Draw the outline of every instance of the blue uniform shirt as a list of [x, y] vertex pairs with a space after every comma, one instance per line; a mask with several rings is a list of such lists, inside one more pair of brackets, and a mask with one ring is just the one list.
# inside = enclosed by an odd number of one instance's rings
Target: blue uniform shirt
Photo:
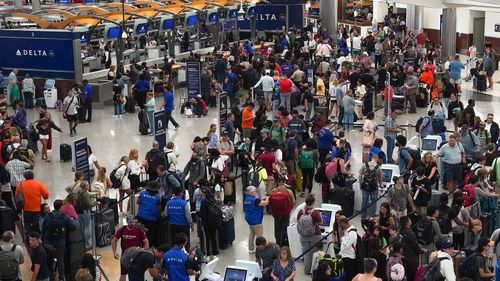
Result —
[[91, 85], [90, 84], [86, 84], [84, 87], [85, 99], [88, 100], [92, 100], [93, 98], [93, 89]]
[[263, 206], [256, 206], [259, 204], [255, 201], [261, 202], [259, 201], [261, 200], [252, 195], [247, 195], [245, 198], [244, 202], [245, 218], [248, 224], [251, 225], [257, 225], [262, 224], [264, 208]]
[[321, 150], [329, 150], [331, 149], [334, 138], [334, 136], [332, 132], [328, 129], [324, 128], [322, 128], [319, 133], [318, 144], [318, 149]]
[[165, 105], [164, 108], [166, 112], [172, 112], [174, 108], [174, 96], [172, 91], [167, 91], [164, 95], [164, 101]]
[[168, 213], [168, 219], [170, 224], [183, 226], [187, 226], [190, 224], [189, 223], [186, 218], [185, 212], [185, 208], [187, 203], [182, 197], [174, 197], [174, 198], [168, 201], [166, 206]]
[[138, 91], [136, 92], [144, 92], [149, 90], [149, 81], [145, 80], [138, 80], [136, 83], [134, 88]]
[[149, 221], [157, 221], [158, 219], [158, 211], [157, 206], [159, 203], [161, 199], [160, 195], [152, 193], [146, 190], [146, 191], [141, 192], [139, 198], [140, 202], [137, 215], [139, 217]]
[[168, 280], [183, 281], [190, 281], [189, 277], [186, 271], [186, 263], [188, 259], [188, 255], [181, 249], [179, 247], [175, 246], [163, 255], [163, 265], [167, 272]]

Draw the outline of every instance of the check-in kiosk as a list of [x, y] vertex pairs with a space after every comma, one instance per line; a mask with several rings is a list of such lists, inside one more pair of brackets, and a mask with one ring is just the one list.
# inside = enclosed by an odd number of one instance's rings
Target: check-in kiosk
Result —
[[[145, 36], [148, 32], [148, 21], [145, 19], [134, 19], [133, 35], [138, 37], [143, 36]], [[149, 52], [149, 50], [147, 51], [141, 47], [141, 48], [136, 51], [138, 51], [137, 58], [141, 61], [145, 61], [147, 57], [146, 56]], [[160, 51], [157, 45], [152, 53], [156, 56], [152, 58], [159, 58], [159, 53]], [[143, 47], [146, 48], [146, 46]]]
[[382, 166], [381, 164], [382, 178], [382, 183], [384, 187], [384, 189], [387, 189], [390, 185], [394, 184], [393, 179], [394, 176], [399, 176], [400, 174], [399, 166], [394, 164], [383, 164]]
[[[105, 42], [117, 40], [122, 33], [121, 27], [111, 23], [105, 23], [104, 26], [104, 40]], [[117, 65], [116, 52], [112, 52], [111, 55], [111, 65]]]
[[424, 153], [431, 152], [434, 157], [438, 152], [439, 144], [440, 144], [442, 140], [441, 136], [433, 135], [429, 135], [422, 139], [421, 156], [423, 157]]
[[247, 270], [244, 268], [239, 267], [235, 266], [227, 266], [225, 272], [224, 277], [224, 281], [254, 281], [250, 279], [248, 277]]
[[260, 280], [262, 277], [262, 272], [260, 267], [258, 263], [254, 261], [240, 260], [236, 260], [235, 265], [236, 266], [240, 268], [245, 268], [247, 271], [247, 280]]
[[44, 94], [45, 104], [46, 104], [48, 108], [55, 108], [55, 106], [57, 99], [58, 91], [56, 87], [55, 86], [55, 80], [51, 79], [47, 79], [45, 82], [44, 87]]
[[[305, 203], [301, 203], [303, 204], [298, 205], [292, 213], [290, 219], [290, 224], [287, 229], [288, 238], [290, 246], [292, 257], [296, 258], [302, 253], [302, 249], [300, 239], [300, 235], [297, 229], [297, 216], [299, 211], [305, 209]], [[320, 227], [321, 234], [325, 236], [333, 230], [333, 226], [335, 219], [335, 215], [338, 211], [342, 210], [341, 206], [334, 204], [323, 204], [318, 208], [313, 209], [321, 212], [323, 223]], [[323, 242], [325, 250], [328, 243], [325, 239]]]

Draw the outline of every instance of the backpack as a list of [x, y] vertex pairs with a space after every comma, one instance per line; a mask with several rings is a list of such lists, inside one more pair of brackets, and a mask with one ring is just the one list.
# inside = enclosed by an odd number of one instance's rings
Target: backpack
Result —
[[339, 276], [340, 266], [340, 261], [337, 259], [332, 258], [331, 255], [327, 254], [325, 254], [323, 258], [321, 258], [318, 262], [318, 268], [322, 267], [323, 264], [325, 264], [329, 266], [332, 272], [332, 277], [335, 276]]
[[49, 219], [47, 229], [47, 237], [50, 242], [54, 242], [64, 238], [66, 232], [64, 220], [65, 216], [65, 214], [60, 214], [59, 216], [55, 216], [52, 212], [48, 216]]
[[431, 123], [430, 121], [431, 121], [429, 117], [425, 116], [426, 117], [420, 117], [417, 121], [415, 125], [415, 129], [416, 133], [420, 133], [420, 127], [422, 124], [424, 119], [427, 118], [429, 119], [429, 121], [427, 124], [428, 125], [425, 125], [423, 129], [427, 128]]
[[249, 172], [248, 179], [248, 186], [252, 186], [257, 187], [260, 185], [260, 179], [259, 172], [265, 168], [259, 167], [261, 168], [255, 168], [251, 171]]
[[15, 254], [16, 244], [14, 244], [11, 249], [10, 251], [4, 251], [0, 246], [0, 280], [11, 281], [13, 281], [18, 280], [19, 268], [19, 264], [16, 258]]
[[378, 182], [376, 172], [378, 170], [378, 166], [377, 165], [374, 169], [370, 169], [369, 164], [365, 162], [365, 170], [363, 174], [363, 181], [360, 186], [362, 190], [370, 192], [375, 191], [378, 189]]
[[313, 151], [311, 150], [303, 150], [299, 155], [299, 163], [301, 168], [304, 169], [310, 169], [314, 168], [314, 164]]
[[326, 164], [325, 170], [325, 174], [328, 179], [329, 180], [331, 181], [332, 179], [337, 177], [338, 175], [338, 165], [339, 159], [337, 158], [335, 158], [330, 161], [330, 162]]
[[439, 208], [439, 213], [438, 222], [442, 233], [449, 233], [451, 230], [451, 221], [450, 216], [451, 208], [447, 207], [449, 208]]
[[475, 192], [475, 187], [469, 184], [468, 184], [463, 187], [462, 192], [464, 200], [464, 207], [468, 207], [476, 203]]
[[312, 216], [312, 211], [308, 212], [306, 208], [304, 208], [301, 216], [297, 222], [297, 230], [300, 235], [305, 237], [309, 237], [314, 235], [315, 233], [315, 225]]
[[434, 233], [432, 225], [432, 221], [428, 218], [424, 217], [417, 223], [416, 228], [416, 233], [418, 243], [424, 245], [428, 245], [432, 243], [434, 238]]
[[468, 172], [467, 172], [464, 178], [464, 184], [466, 185], [470, 183], [470, 180], [471, 176], [475, 174], [477, 170], [478, 170], [483, 167], [479, 166], [472, 170], [471, 168]]
[[142, 248], [136, 247], [130, 247], [125, 250], [122, 254], [120, 259], [120, 263], [123, 268], [127, 270], [130, 269], [136, 258], [142, 253], [148, 253], [152, 254], [153, 253], [149, 251]]
[[326, 175], [326, 164], [322, 164], [317, 170], [314, 179], [316, 183], [321, 183], [329, 181], [329, 179]]
[[461, 278], [467, 277], [473, 279], [474, 279], [478, 272], [478, 270], [475, 265], [475, 261], [476, 257], [478, 254], [474, 252], [473, 254], [468, 255], [460, 265], [459, 270], [459, 274]]
[[361, 237], [357, 232], [357, 229], [353, 228], [348, 232], [352, 232], [352, 231], [356, 232], [357, 238], [356, 244], [352, 247], [354, 247], [356, 260], [358, 267], [357, 267], [360, 272], [363, 271], [363, 264], [364, 260], [367, 256], [367, 253], [365, 245]]
[[223, 213], [221, 207], [220, 207], [214, 202], [208, 205], [208, 221], [214, 226], [217, 228], [219, 228], [222, 226], [223, 222]]
[[287, 189], [283, 190], [285, 191], [280, 191], [276, 189], [271, 192], [270, 197], [270, 203], [273, 217], [280, 219], [284, 219], [289, 218], [292, 210], [292, 205], [289, 199], [289, 193]]
[[49, 271], [49, 275], [52, 276], [54, 275], [56, 262], [57, 260], [57, 252], [56, 248], [52, 245], [48, 244], [41, 244], [41, 245], [44, 249], [46, 253], [47, 259], [47, 264]]
[[123, 166], [125, 165], [123, 164], [122, 164], [115, 168], [114, 168], [110, 174], [110, 180], [112, 184], [112, 188], [117, 189], [119, 189], [122, 185], [123, 180], [125, 176], [123, 174], [122, 178], [118, 178], [116, 174], [118, 170], [119, 169]]
[[164, 156], [163, 152], [157, 151], [153, 151], [155, 152], [148, 152], [148, 154], [146, 156], [148, 171], [151, 172], [155, 172], [157, 167], [160, 165], [163, 165], [168, 169], [169, 166], [166, 166], [165, 160], [164, 162], [162, 158], [163, 154]]
[[432, 262], [428, 265], [426, 267], [424, 275], [421, 281], [442, 281], [447, 280], [442, 275], [440, 271], [441, 266], [440, 265], [441, 261], [449, 258], [443, 257], [441, 258], [437, 258]]
[[[409, 154], [413, 160], [413, 163], [411, 167], [407, 167], [408, 170], [414, 170], [418, 167], [421, 166], [421, 157], [419, 149], [411, 149], [407, 147], [406, 147], [402, 149], [405, 150], [409, 153]], [[403, 159], [403, 161], [407, 162], [406, 159]]]
[[397, 255], [399, 256], [392, 256], [388, 258], [387, 263], [387, 269], [389, 274], [388, 275], [390, 276], [388, 280], [391, 281], [403, 281], [405, 277], [405, 269], [403, 265], [403, 263], [402, 256]]

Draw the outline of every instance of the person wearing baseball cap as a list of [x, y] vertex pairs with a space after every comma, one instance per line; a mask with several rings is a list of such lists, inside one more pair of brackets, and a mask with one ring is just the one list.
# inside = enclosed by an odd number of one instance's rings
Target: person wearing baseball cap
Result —
[[450, 241], [444, 240], [437, 244], [439, 244], [440, 249], [437, 253], [436, 257], [440, 263], [440, 272], [443, 277], [447, 280], [456, 280], [456, 277], [454, 267], [453, 258], [456, 253], [454, 249], [454, 244]]

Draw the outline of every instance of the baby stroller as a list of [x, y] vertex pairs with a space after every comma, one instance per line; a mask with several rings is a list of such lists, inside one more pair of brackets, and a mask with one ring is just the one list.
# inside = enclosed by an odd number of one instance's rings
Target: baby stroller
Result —
[[181, 109], [180, 113], [185, 115], [187, 117], [192, 117], [193, 115], [192, 106], [190, 102], [188, 101], [189, 102], [185, 102], [181, 107]]

